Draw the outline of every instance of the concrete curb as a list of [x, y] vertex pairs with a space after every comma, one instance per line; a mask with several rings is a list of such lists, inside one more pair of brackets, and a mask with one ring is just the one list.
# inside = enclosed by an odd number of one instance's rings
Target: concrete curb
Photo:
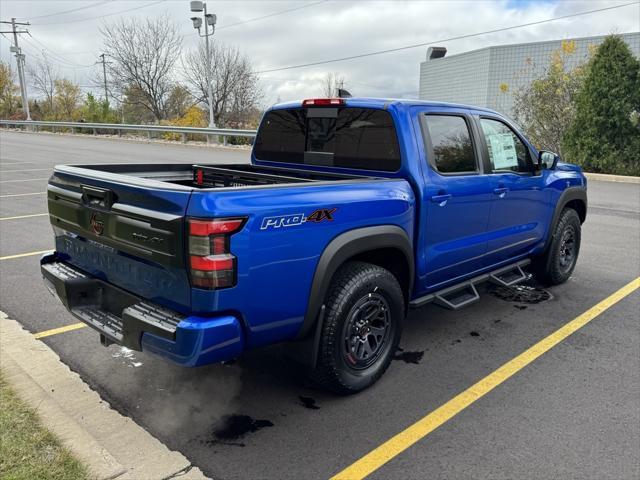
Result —
[[43, 424], [56, 435], [75, 456], [87, 465], [93, 478], [101, 480], [165, 479], [174, 478], [197, 480], [207, 479], [198, 468], [193, 467], [181, 453], [172, 451], [137, 424], [114, 410], [76, 374], [72, 372], [46, 344], [37, 340], [14, 320], [8, 319], [5, 313], [0, 312], [0, 365], [8, 383], [27, 404], [37, 411]]
[[623, 183], [640, 184], [640, 177], [632, 176], [614, 175], [594, 173], [588, 173], [586, 172], [584, 173], [588, 180], [603, 181]]

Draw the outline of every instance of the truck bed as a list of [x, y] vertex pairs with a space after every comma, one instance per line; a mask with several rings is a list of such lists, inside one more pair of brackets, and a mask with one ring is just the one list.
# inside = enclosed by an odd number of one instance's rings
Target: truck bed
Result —
[[128, 182], [122, 177], [132, 177], [143, 180], [143, 183], [150, 182], [168, 184], [186, 189], [208, 189], [235, 188], [253, 186], [263, 186], [281, 184], [302, 184], [369, 179], [374, 177], [332, 173], [325, 173], [298, 169], [260, 166], [248, 164], [158, 164], [104, 164], [100, 165], [79, 165], [56, 167], [60, 169], [78, 173], [76, 169], [83, 169], [83, 174], [91, 176], [91, 170], [100, 178], [118, 176], [117, 180], [127, 183], [132, 183], [133, 179]]

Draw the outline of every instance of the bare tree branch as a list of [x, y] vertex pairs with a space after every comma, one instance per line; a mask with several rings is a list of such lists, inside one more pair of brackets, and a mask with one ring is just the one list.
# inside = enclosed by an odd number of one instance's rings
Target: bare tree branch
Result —
[[37, 59], [34, 64], [28, 64], [27, 72], [31, 79], [31, 83], [35, 91], [41, 94], [44, 98], [45, 110], [47, 114], [54, 114], [55, 107], [54, 100], [56, 88], [55, 86], [56, 82], [59, 78], [59, 73], [57, 69], [43, 53], [42, 57]]
[[345, 89], [345, 77], [341, 75], [334, 73], [328, 72], [322, 80], [322, 93], [325, 97], [330, 98], [334, 98], [339, 96], [339, 89]]
[[[228, 46], [216, 41], [210, 48], [212, 85], [214, 100], [213, 105], [215, 121], [222, 126], [239, 125], [246, 122], [249, 115], [257, 105], [261, 97], [261, 92], [258, 82], [258, 77], [253, 73], [249, 58], [242, 54], [238, 48]], [[194, 98], [208, 109], [207, 82], [207, 60], [205, 46], [201, 44], [197, 50], [189, 53], [184, 61], [183, 67], [188, 74], [187, 81], [193, 91]]]
[[178, 33], [176, 25], [167, 15], [156, 18], [148, 18], [142, 21], [136, 18], [121, 19], [114, 23], [104, 25], [100, 30], [103, 36], [104, 50], [109, 57], [108, 73], [112, 84], [120, 92], [130, 89], [134, 89], [137, 95], [136, 101], [149, 111], [157, 121], [166, 117], [166, 102], [174, 83], [172, 78], [173, 68], [181, 52], [182, 37]]

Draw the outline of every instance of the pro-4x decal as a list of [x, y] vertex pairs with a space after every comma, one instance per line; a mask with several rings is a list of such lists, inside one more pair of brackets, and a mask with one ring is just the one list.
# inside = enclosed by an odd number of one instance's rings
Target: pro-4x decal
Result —
[[306, 221], [315, 222], [320, 222], [324, 220], [333, 221], [333, 214], [338, 208], [333, 208], [331, 209], [320, 209], [315, 211], [306, 218]]
[[333, 221], [333, 216], [337, 209], [338, 208], [331, 208], [327, 209], [319, 209], [306, 216], [302, 213], [276, 216], [264, 217], [262, 221], [260, 229], [265, 230], [273, 227], [274, 229], [299, 225], [308, 222], [317, 223], [325, 221]]

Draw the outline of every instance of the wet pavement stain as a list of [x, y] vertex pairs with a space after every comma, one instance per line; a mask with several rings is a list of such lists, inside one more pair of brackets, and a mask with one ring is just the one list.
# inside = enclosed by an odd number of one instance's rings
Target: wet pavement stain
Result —
[[211, 437], [200, 442], [209, 445], [221, 444], [244, 447], [246, 443], [234, 441], [243, 438], [246, 434], [255, 432], [263, 428], [275, 426], [270, 420], [254, 419], [247, 415], [228, 415], [223, 417], [220, 421], [213, 426]]
[[300, 404], [306, 408], [316, 410], [321, 408], [316, 404], [316, 400], [310, 397], [300, 396], [299, 395]]
[[393, 360], [401, 360], [409, 364], [419, 364], [423, 358], [424, 354], [424, 351], [405, 351], [399, 348], [398, 347], [398, 352], [394, 355]]
[[[506, 301], [524, 304], [537, 304], [550, 299], [552, 295], [546, 290], [529, 285], [516, 285], [511, 287], [495, 286], [489, 290], [490, 294], [497, 298]], [[515, 307], [523, 310], [527, 306], [519, 305]]]
[[469, 334], [474, 337], [479, 337], [480, 335], [479, 333], [475, 331], [471, 331]]

